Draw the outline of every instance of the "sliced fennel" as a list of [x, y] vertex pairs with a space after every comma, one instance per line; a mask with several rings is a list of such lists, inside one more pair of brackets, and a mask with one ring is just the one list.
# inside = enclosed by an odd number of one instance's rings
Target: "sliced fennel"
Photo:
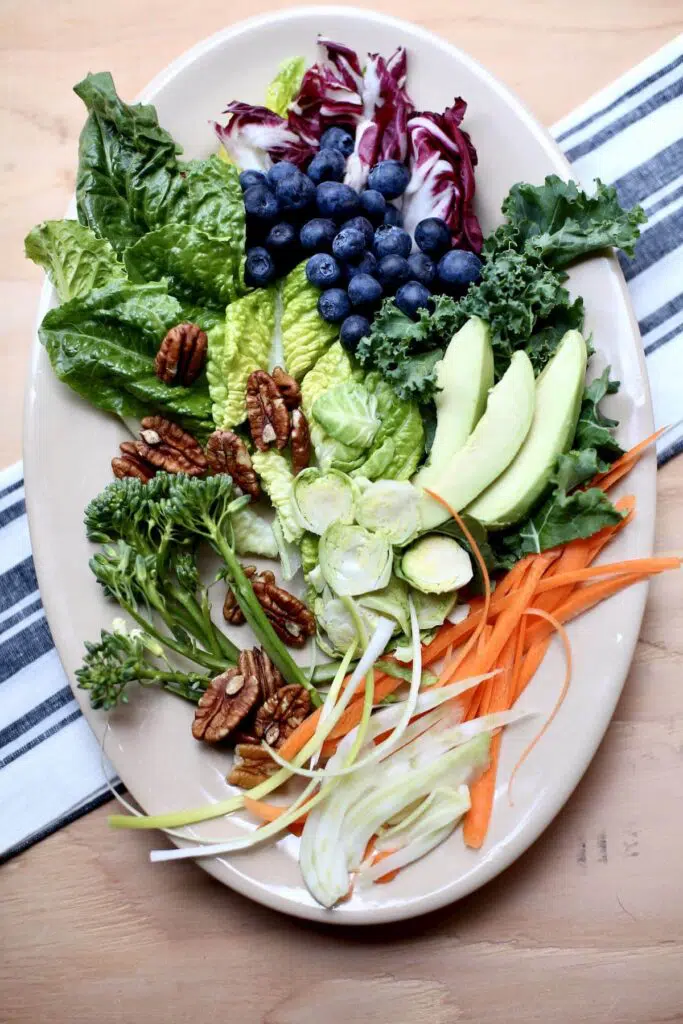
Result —
[[329, 526], [322, 535], [319, 547], [320, 565], [327, 584], [339, 596], [356, 596], [384, 588], [390, 580], [392, 565], [392, 550], [386, 539], [361, 527], [337, 522]]
[[391, 544], [403, 544], [416, 533], [419, 525], [418, 513], [419, 491], [408, 481], [378, 480], [364, 486], [356, 501], [356, 519], [359, 524], [367, 529], [383, 534]]
[[301, 559], [299, 548], [293, 543], [287, 540], [284, 534], [280, 519], [276, 517], [272, 525], [272, 531], [276, 548], [276, 551], [279, 555], [282, 574], [285, 581], [290, 581], [295, 577], [301, 568]]
[[294, 479], [292, 486], [292, 504], [296, 518], [303, 529], [321, 536], [328, 526], [335, 522], [349, 524], [353, 522], [354, 514], [354, 503], [356, 491], [353, 481], [346, 474], [336, 470], [321, 471], [311, 467], [300, 472]]

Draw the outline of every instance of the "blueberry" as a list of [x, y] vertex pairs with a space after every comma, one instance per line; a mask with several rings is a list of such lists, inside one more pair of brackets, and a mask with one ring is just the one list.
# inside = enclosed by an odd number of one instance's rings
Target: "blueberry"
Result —
[[267, 188], [261, 185], [252, 185], [244, 194], [244, 205], [247, 216], [260, 223], [269, 223], [275, 220], [279, 212], [279, 203], [274, 194]]
[[394, 205], [388, 204], [383, 221], [384, 225], [389, 226], [401, 227], [403, 224], [403, 217], [400, 211]]
[[477, 281], [480, 277], [482, 264], [480, 259], [474, 253], [464, 250], [454, 249], [444, 255], [439, 261], [437, 268], [438, 281], [445, 292], [456, 293], [463, 291], [469, 284]]
[[410, 267], [412, 278], [427, 287], [431, 287], [436, 277], [436, 266], [433, 260], [423, 252], [417, 252], [412, 254], [408, 258], [408, 263]]
[[372, 189], [368, 189], [361, 193], [359, 201], [362, 213], [375, 225], [383, 224], [387, 206], [385, 197], [378, 191]]
[[322, 135], [320, 142], [320, 149], [334, 149], [340, 151], [346, 158], [352, 153], [354, 148], [354, 139], [352, 134], [344, 128], [336, 127], [330, 127]]
[[377, 266], [377, 278], [387, 293], [394, 293], [399, 287], [410, 279], [410, 268], [406, 258], [398, 255], [389, 255], [381, 259]]
[[380, 301], [383, 294], [383, 290], [381, 284], [373, 277], [368, 274], [361, 273], [353, 276], [348, 285], [348, 295], [352, 306], [364, 308], [369, 310], [376, 306]]
[[398, 308], [408, 316], [416, 319], [419, 308], [429, 308], [431, 300], [431, 292], [423, 285], [417, 281], [411, 280], [399, 288], [396, 294], [395, 301]]
[[343, 228], [353, 228], [359, 230], [364, 234], [365, 246], [368, 248], [372, 246], [374, 238], [374, 228], [368, 219], [363, 216], [355, 216], [344, 223]]
[[307, 209], [313, 202], [315, 194], [315, 185], [308, 176], [297, 170], [295, 174], [288, 174], [275, 185], [275, 194], [283, 210], [300, 211]]
[[357, 214], [359, 203], [359, 195], [349, 186], [335, 182], [322, 182], [316, 189], [316, 197], [319, 213], [324, 217], [330, 217], [338, 221], [344, 221]]
[[370, 189], [377, 190], [387, 199], [396, 199], [404, 193], [410, 179], [410, 172], [404, 164], [397, 160], [386, 160], [377, 164], [370, 172], [368, 178], [368, 185]]
[[436, 259], [451, 248], [451, 232], [446, 222], [439, 218], [434, 217], [422, 220], [416, 226], [414, 235], [416, 244], [422, 251]]
[[412, 248], [412, 241], [409, 234], [401, 228], [392, 226], [381, 226], [376, 230], [374, 238], [374, 251], [379, 260], [388, 255], [399, 255], [407, 258]]
[[302, 248], [307, 252], [330, 252], [332, 248], [332, 243], [337, 232], [337, 228], [333, 220], [322, 218], [314, 218], [305, 223], [301, 228], [299, 237]]
[[369, 321], [366, 317], [359, 315], [351, 315], [346, 318], [341, 325], [340, 334], [340, 341], [342, 346], [349, 352], [355, 352], [359, 342], [364, 337], [370, 333], [371, 326]]
[[268, 183], [273, 190], [276, 185], [286, 177], [295, 173], [299, 173], [299, 169], [292, 163], [288, 161], [281, 161], [273, 165], [267, 173]]
[[332, 246], [332, 250], [335, 257], [339, 260], [345, 262], [354, 262], [361, 258], [366, 246], [365, 237], [362, 231], [356, 228], [345, 226], [339, 231], [334, 240]]
[[266, 248], [276, 259], [280, 259], [293, 256], [296, 251], [298, 238], [296, 229], [292, 225], [285, 221], [278, 223], [271, 228], [266, 238]]
[[255, 170], [245, 170], [239, 176], [239, 183], [243, 192], [254, 185], [260, 185], [267, 186], [267, 179], [265, 173]]
[[331, 255], [322, 253], [318, 253], [310, 258], [306, 265], [306, 276], [309, 282], [316, 287], [323, 289], [332, 287], [340, 283], [342, 279], [342, 274], [341, 269], [336, 259]]
[[247, 284], [256, 287], [264, 287], [271, 283], [275, 276], [275, 266], [272, 258], [269, 252], [263, 247], [255, 247], [248, 250], [246, 257], [245, 279]]
[[357, 264], [348, 266], [347, 271], [350, 280], [358, 274], [365, 274], [374, 275], [377, 268], [377, 262], [375, 257], [371, 252], [366, 252]]
[[319, 151], [308, 166], [307, 173], [311, 180], [317, 185], [324, 181], [343, 181], [345, 166], [345, 159], [343, 155], [338, 149], [327, 148]]
[[347, 294], [342, 288], [331, 288], [321, 294], [318, 300], [318, 311], [323, 320], [332, 323], [338, 323], [345, 319], [349, 314], [351, 309], [350, 302]]

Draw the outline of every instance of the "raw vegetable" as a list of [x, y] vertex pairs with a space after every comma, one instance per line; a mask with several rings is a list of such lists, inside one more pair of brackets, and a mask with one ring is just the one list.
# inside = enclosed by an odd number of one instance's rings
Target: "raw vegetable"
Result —
[[380, 533], [392, 544], [403, 544], [416, 533], [419, 525], [418, 512], [419, 493], [410, 482], [384, 479], [370, 484], [361, 489], [356, 501], [356, 519], [359, 524], [372, 531]]
[[236, 553], [242, 556], [249, 555], [272, 558], [277, 558], [280, 552], [271, 524], [251, 506], [248, 505], [232, 514], [231, 523]]
[[390, 385], [376, 372], [370, 372], [364, 377], [363, 386], [377, 398], [377, 409], [380, 427], [366, 459], [357, 470], [358, 474], [373, 480], [383, 478], [407, 480], [413, 475], [423, 455], [425, 442], [425, 435], [421, 414], [416, 402], [400, 399]]
[[99, 238], [88, 228], [76, 221], [64, 220], [60, 221], [46, 221], [32, 229], [25, 239], [25, 255], [44, 268], [57, 292], [60, 303], [85, 297], [89, 292], [126, 277], [126, 271], [107, 239]]
[[274, 288], [256, 290], [229, 305], [227, 309], [224, 327], [220, 326], [209, 332], [207, 371], [214, 423], [220, 429], [228, 429], [242, 422], [246, 417], [246, 386], [249, 375], [255, 370], [267, 366], [275, 325], [275, 312], [276, 294]]
[[410, 632], [409, 597], [408, 589], [404, 582], [396, 576], [392, 575], [387, 585], [381, 589], [363, 595], [356, 600], [359, 608], [371, 611], [390, 619], [394, 620], [398, 629], [408, 636]]
[[473, 571], [469, 555], [454, 539], [437, 534], [428, 534], [415, 542], [403, 553], [400, 564], [401, 574], [412, 586], [426, 594], [440, 594], [449, 593], [464, 586], [472, 579]]
[[312, 415], [318, 423], [334, 440], [353, 448], [366, 449], [372, 444], [380, 425], [377, 413], [377, 400], [363, 385], [354, 381], [347, 381], [329, 388], [315, 400], [312, 406]]
[[252, 463], [275, 510], [285, 540], [289, 543], [298, 543], [304, 534], [304, 530], [295, 514], [292, 498], [292, 487], [295, 479], [288, 459], [280, 452], [270, 448], [267, 452], [256, 451], [252, 452]]
[[303, 529], [318, 535], [323, 534], [328, 526], [335, 521], [347, 524], [353, 522], [356, 490], [351, 479], [344, 474], [333, 470], [324, 473], [312, 467], [300, 472], [293, 481], [291, 498], [294, 514]]
[[282, 117], [286, 116], [289, 105], [299, 91], [306, 67], [306, 63], [304, 57], [294, 57], [284, 61], [279, 65], [278, 72], [266, 90], [265, 101], [266, 106]]
[[425, 593], [418, 589], [411, 589], [411, 595], [415, 608], [419, 627], [421, 631], [429, 631], [441, 626], [450, 614], [456, 602], [457, 594], [453, 591], [439, 594], [431, 593]]
[[285, 366], [288, 373], [298, 380], [302, 379], [338, 337], [339, 333], [337, 326], [322, 320], [317, 309], [319, 290], [315, 288], [307, 281], [305, 272], [306, 264], [302, 262], [283, 279], [281, 289], [281, 333]]
[[334, 523], [326, 529], [320, 540], [319, 549], [320, 566], [328, 586], [339, 596], [354, 596], [381, 589], [387, 585], [391, 574], [392, 558], [391, 547], [383, 537], [373, 534], [359, 526]]
[[599, 410], [599, 405], [605, 397], [617, 393], [620, 383], [610, 378], [610, 368], [609, 366], [585, 388], [573, 447], [581, 449], [594, 449], [600, 458], [610, 463], [624, 452], [613, 436], [613, 430], [617, 425], [617, 421], [606, 416]]

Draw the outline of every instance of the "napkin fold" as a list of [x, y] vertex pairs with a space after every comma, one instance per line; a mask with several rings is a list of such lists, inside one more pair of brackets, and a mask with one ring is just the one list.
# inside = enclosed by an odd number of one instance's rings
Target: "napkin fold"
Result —
[[[679, 382], [683, 365], [683, 40], [681, 35], [553, 127], [552, 132], [573, 166], [575, 175], [589, 190], [595, 177], [615, 186], [623, 205], [642, 204], [649, 218], [631, 261], [619, 255], [643, 339], [657, 426], [671, 426], [658, 443], [659, 466], [683, 450], [683, 425]], [[100, 805], [112, 796], [107, 781], [116, 777], [77, 706], [58, 658], [41, 603], [31, 553], [25, 507], [21, 463], [0, 474], [0, 808], [0, 860], [4, 860]]]

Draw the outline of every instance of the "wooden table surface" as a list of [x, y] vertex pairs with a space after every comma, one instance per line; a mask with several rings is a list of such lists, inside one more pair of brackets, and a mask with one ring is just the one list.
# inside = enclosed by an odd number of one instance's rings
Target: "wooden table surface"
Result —
[[[524, 858], [488, 887], [453, 907], [410, 923], [366, 930], [337, 930], [286, 919], [233, 894], [188, 863], [161, 872], [146, 861], [154, 837], [109, 834], [103, 807], [5, 865], [0, 873], [0, 1022], [198, 1024], [215, 1019], [246, 1024], [435, 1024], [526, 1021], [606, 1024], [683, 1021], [683, 830], [680, 794], [683, 765], [683, 608], [679, 580], [670, 576], [654, 582], [634, 664], [607, 737], [589, 771], [562, 814]], [[24, 234], [39, 219], [62, 216], [72, 188], [82, 109], [70, 86], [88, 70], [111, 69], [123, 95], [130, 98], [165, 64], [189, 46], [247, 12], [233, 0], [115, 0], [0, 0], [2, 67], [0, 78], [0, 202], [3, 244], [0, 251], [1, 365], [0, 466], [20, 456], [22, 394], [41, 275], [22, 255]], [[682, 0], [424, 0], [420, 5], [376, 0], [375, 7], [416, 20], [460, 45], [505, 80], [547, 124], [560, 117], [683, 29]], [[682, 457], [660, 471], [657, 549], [669, 552], [683, 548], [683, 461]], [[248, 13], [288, 5], [262, 1]]]

